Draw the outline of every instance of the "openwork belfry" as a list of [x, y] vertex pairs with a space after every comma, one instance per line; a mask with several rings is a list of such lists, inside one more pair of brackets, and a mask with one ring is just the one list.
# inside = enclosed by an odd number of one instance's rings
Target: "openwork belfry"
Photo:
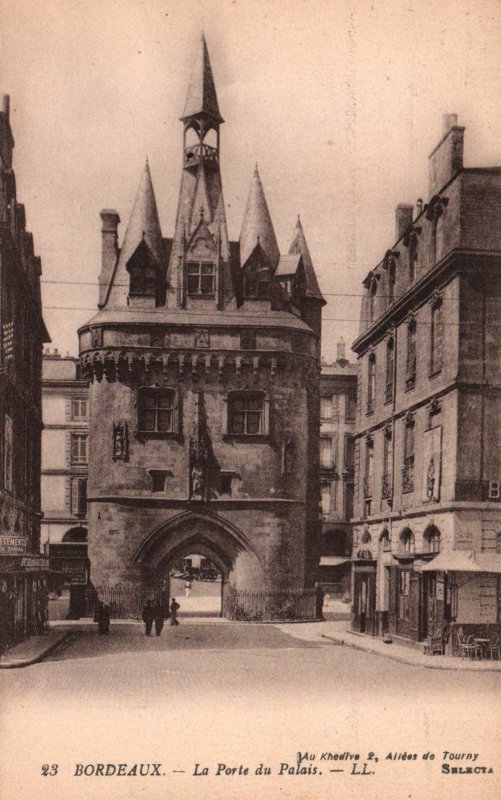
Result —
[[229, 240], [220, 169], [221, 117], [206, 42], [202, 36], [182, 118], [182, 176], [174, 236], [165, 239], [161, 231], [149, 163], [145, 166], [122, 244], [118, 240], [119, 215], [112, 209], [102, 210], [102, 261], [97, 314], [79, 330], [81, 367], [90, 384], [91, 412], [89, 452], [89, 552], [92, 582], [98, 593], [118, 587], [134, 608], [139, 594], [165, 586], [173, 564], [193, 551], [210, 558], [223, 575], [223, 608], [228, 615], [243, 618], [309, 617], [315, 616], [314, 582], [319, 553], [318, 473], [319, 379], [322, 297], [299, 217], [286, 255], [280, 253], [258, 167], [254, 169], [239, 240]]

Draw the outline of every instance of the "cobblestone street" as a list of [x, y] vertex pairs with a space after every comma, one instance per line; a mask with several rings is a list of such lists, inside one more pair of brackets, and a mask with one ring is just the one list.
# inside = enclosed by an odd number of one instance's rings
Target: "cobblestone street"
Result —
[[[99, 636], [92, 625], [76, 627], [70, 638], [42, 664], [1, 673], [2, 709], [1, 736], [5, 753], [0, 781], [21, 787], [16, 797], [57, 800], [74, 796], [78, 785], [78, 797], [120, 798], [229, 797], [247, 798], [256, 794], [256, 769], [261, 763], [273, 769], [266, 778], [266, 797], [379, 797], [390, 780], [399, 797], [424, 798], [430, 773], [449, 798], [452, 778], [439, 775], [442, 750], [480, 752], [478, 763], [499, 766], [499, 724], [495, 701], [501, 684], [498, 674], [447, 673], [416, 668], [343, 647], [303, 641], [274, 626], [191, 621], [173, 629], [166, 626], [160, 638], [146, 638], [139, 624], [113, 624], [110, 636]], [[381, 760], [370, 778], [349, 775], [351, 765], [316, 762], [317, 775], [278, 775], [281, 763], [296, 766], [297, 750], [320, 754], [326, 751], [359, 753], [362, 760], [372, 750]], [[162, 763], [162, 778], [137, 778], [124, 784], [125, 778], [75, 777], [76, 764]], [[387, 750], [412, 753], [437, 752], [437, 762], [386, 761]], [[218, 764], [249, 767], [253, 777], [214, 775]], [[454, 782], [454, 798], [470, 797], [469, 783]], [[495, 797], [498, 775], [484, 775], [485, 790]], [[56, 777], [41, 777], [42, 764], [59, 764]], [[458, 727], [452, 731], [444, 713], [453, 706]], [[193, 775], [197, 765], [209, 767], [209, 775]], [[330, 773], [332, 766], [344, 768], [342, 773]], [[14, 754], [26, 753], [21, 764]], [[380, 690], [385, 702], [375, 700]]]

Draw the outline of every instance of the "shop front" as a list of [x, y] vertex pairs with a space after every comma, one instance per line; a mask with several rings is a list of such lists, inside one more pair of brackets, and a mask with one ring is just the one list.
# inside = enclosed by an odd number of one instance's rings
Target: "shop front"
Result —
[[49, 564], [47, 559], [37, 554], [29, 555], [0, 555], [0, 652], [31, 635], [40, 635], [47, 631], [48, 622]]
[[372, 559], [372, 554], [368, 551], [367, 553], [359, 552], [358, 556], [353, 562], [353, 592], [352, 615], [352, 630], [371, 635], [377, 635], [376, 600], [376, 561]]

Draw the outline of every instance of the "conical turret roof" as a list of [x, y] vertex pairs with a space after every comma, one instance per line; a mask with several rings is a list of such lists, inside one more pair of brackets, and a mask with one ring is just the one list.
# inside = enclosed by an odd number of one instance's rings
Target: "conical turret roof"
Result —
[[134, 253], [141, 242], [144, 239], [158, 264], [162, 264], [163, 252], [163, 243], [157, 208], [148, 161], [147, 160], [137, 192], [121, 250], [119, 265], [126, 265], [130, 258]]
[[240, 262], [243, 267], [259, 242], [274, 269], [279, 259], [279, 250], [258, 169], [256, 165], [252, 180], [245, 211], [240, 236]]
[[324, 300], [317, 279], [305, 237], [304, 232], [299, 215], [298, 216], [292, 240], [289, 250], [289, 254], [301, 253], [302, 257], [306, 280], [306, 296]]
[[220, 113], [217, 98], [215, 86], [206, 42], [204, 34], [202, 33], [200, 45], [198, 50], [194, 68], [189, 86], [184, 109], [181, 119], [182, 120], [201, 114], [206, 114], [213, 118], [216, 122], [220, 123], [224, 121]]

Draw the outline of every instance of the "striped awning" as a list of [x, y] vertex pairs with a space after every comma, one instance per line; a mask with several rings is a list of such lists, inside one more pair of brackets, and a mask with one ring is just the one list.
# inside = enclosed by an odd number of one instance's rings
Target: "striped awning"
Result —
[[420, 566], [415, 566], [415, 571], [428, 572], [438, 571], [449, 572], [471, 572], [482, 573], [501, 574], [501, 554], [483, 552], [453, 550], [441, 552], [430, 561]]

